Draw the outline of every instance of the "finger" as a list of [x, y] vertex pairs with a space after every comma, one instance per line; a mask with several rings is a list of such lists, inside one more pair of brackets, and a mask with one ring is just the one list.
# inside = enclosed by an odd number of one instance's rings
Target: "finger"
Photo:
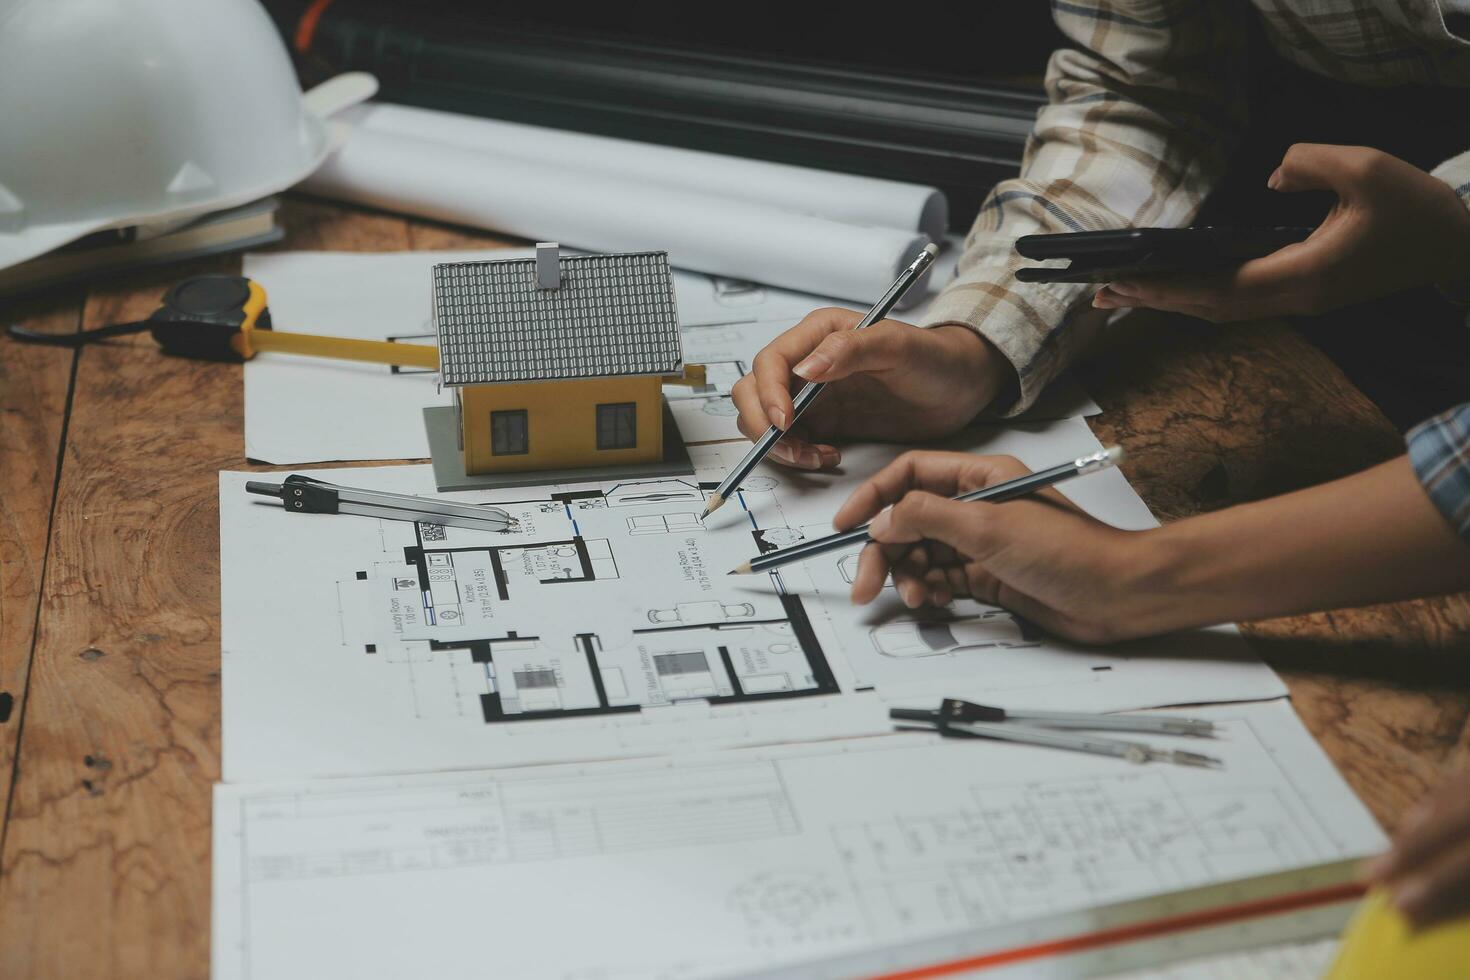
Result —
[[928, 588], [923, 576], [915, 573], [912, 569], [901, 567], [895, 567], [892, 572], [892, 580], [900, 598], [906, 607], [913, 609], [919, 608], [926, 604], [928, 597]]
[[861, 331], [848, 329], [829, 332], [812, 351], [792, 368], [794, 374], [807, 381], [828, 382], [839, 380], [855, 373], [884, 371], [902, 363], [904, 346], [918, 328], [898, 321], [883, 320]]
[[862, 316], [852, 311], [833, 308], [823, 308], [812, 312], [796, 325], [779, 336], [758, 353], [751, 364], [757, 398], [768, 422], [784, 430], [789, 428], [795, 419], [790, 390], [793, 383], [792, 368], [815, 350], [828, 336], [837, 331], [848, 331]]
[[953, 598], [953, 592], [950, 582], [949, 573], [951, 569], [939, 567], [933, 567], [923, 577], [927, 588], [929, 601], [936, 606], [948, 606]]
[[738, 412], [737, 427], [745, 437], [755, 442], [770, 427], [771, 421], [761, 401], [754, 377], [749, 374], [738, 380], [731, 390], [731, 400]]
[[1470, 841], [1465, 841], [1448, 853], [1438, 855], [1433, 864], [1422, 867], [1406, 878], [1392, 890], [1392, 903], [1417, 926], [1424, 926], [1470, 908]]
[[1226, 272], [1180, 273], [1131, 278], [1110, 283], [1103, 290], [1119, 304], [1186, 313], [1192, 307], [1206, 308], [1219, 306], [1228, 300], [1233, 287], [1231, 273]]
[[858, 566], [851, 589], [851, 598], [854, 604], [861, 605], [869, 603], [879, 595], [887, 581], [890, 567], [889, 560], [880, 547], [869, 543], [860, 553]]
[[1427, 809], [1416, 813], [1411, 824], [1401, 834], [1384, 862], [1374, 867], [1380, 880], [1391, 880], [1408, 874], [1425, 864], [1438, 860], [1438, 856], [1451, 846], [1464, 838], [1470, 829], [1470, 791], [1447, 796], [1442, 793], [1436, 796]]
[[965, 596], [978, 598], [970, 587], [969, 578], [963, 565], [950, 565], [945, 567], [944, 571], [948, 581], [949, 591], [951, 598]]
[[918, 489], [946, 496], [1008, 481], [1031, 472], [1018, 460], [1009, 456], [977, 456], [961, 453], [911, 451], [905, 453], [855, 490], [834, 517], [834, 527], [840, 529], [851, 527], [870, 519], [883, 508], [896, 502], [911, 490]]
[[879, 514], [870, 525], [870, 537], [884, 544], [899, 544], [929, 540], [949, 545], [962, 555], [981, 563], [1008, 541], [1007, 522], [991, 518], [995, 505], [953, 501], [922, 491], [911, 491], [893, 507]]
[[[799, 427], [785, 434], [771, 449], [768, 458], [782, 465], [809, 470], [827, 469], [838, 465], [841, 459], [840, 453], [833, 446], [813, 443], [804, 438], [805, 432]], [[769, 428], [764, 408], [760, 403], [754, 385], [748, 376], [733, 386], [731, 397], [738, 411], [737, 426], [741, 433], [753, 442], [762, 437]]]
[[1224, 272], [1179, 274], [1115, 282], [1106, 287], [1107, 296], [1100, 295], [1101, 308], [1122, 308], [1141, 307], [1192, 316], [1216, 323], [1244, 321], [1292, 311], [1289, 299], [1310, 288], [1311, 276], [1321, 267], [1320, 246], [1298, 243]]
[[833, 468], [840, 460], [840, 455], [831, 446], [817, 446], [798, 439], [783, 438], [771, 447], [768, 457], [792, 468], [813, 471]]
[[1267, 186], [1273, 190], [1288, 193], [1316, 190], [1335, 191], [1341, 198], [1346, 196], [1368, 175], [1381, 153], [1366, 147], [1307, 143], [1299, 143], [1290, 147], [1276, 170], [1268, 177]]

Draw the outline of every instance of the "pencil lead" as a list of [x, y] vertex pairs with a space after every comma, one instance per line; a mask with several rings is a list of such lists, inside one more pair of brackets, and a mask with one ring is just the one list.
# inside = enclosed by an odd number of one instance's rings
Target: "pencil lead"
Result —
[[724, 498], [717, 492], [711, 494], [707, 500], [705, 508], [700, 519], [702, 520], [720, 508], [725, 502]]
[[741, 575], [750, 574], [752, 570], [749, 561], [738, 566], [734, 569], [728, 572], [727, 575]]

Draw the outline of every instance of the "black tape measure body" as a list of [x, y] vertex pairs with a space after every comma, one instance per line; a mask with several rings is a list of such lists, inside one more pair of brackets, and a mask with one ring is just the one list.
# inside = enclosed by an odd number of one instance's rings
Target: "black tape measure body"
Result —
[[264, 287], [246, 277], [212, 274], [192, 277], [173, 286], [164, 297], [161, 307], [145, 320], [111, 325], [77, 333], [62, 334], [34, 331], [14, 324], [8, 328], [9, 335], [19, 340], [74, 348], [106, 338], [148, 331], [164, 352], [176, 356], [240, 363], [251, 354], [248, 339], [252, 330], [271, 330], [271, 321]]
[[163, 305], [149, 317], [150, 333], [165, 352], [176, 356], [238, 362], [245, 359], [234, 338], [252, 329], [272, 329], [263, 289], [245, 276], [206, 275], [191, 278], [176, 285], [164, 296]]

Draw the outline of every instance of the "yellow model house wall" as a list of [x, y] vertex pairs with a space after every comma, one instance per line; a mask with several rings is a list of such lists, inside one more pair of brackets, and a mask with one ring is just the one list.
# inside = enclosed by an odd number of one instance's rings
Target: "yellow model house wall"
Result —
[[[663, 459], [663, 409], [660, 377], [654, 376], [475, 385], [460, 388], [465, 474], [477, 474], [649, 462]], [[635, 402], [637, 439], [635, 448], [618, 450], [597, 449], [596, 409], [599, 404]], [[493, 455], [491, 451], [491, 412], [505, 410], [525, 410], [528, 422], [528, 452], [520, 455]]]

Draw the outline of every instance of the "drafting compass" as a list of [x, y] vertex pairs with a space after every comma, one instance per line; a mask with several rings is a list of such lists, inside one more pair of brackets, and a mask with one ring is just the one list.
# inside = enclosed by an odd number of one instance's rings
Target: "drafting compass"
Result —
[[985, 738], [1113, 756], [1138, 764], [1155, 761], [1214, 769], [1221, 764], [1218, 758], [1186, 750], [1158, 748], [1141, 742], [1080, 733], [1078, 728], [1207, 736], [1215, 731], [1211, 721], [1177, 716], [1137, 714], [1102, 714], [1042, 711], [1012, 711], [957, 699], [945, 699], [938, 710], [891, 708], [890, 718], [913, 725], [932, 725], [942, 736]]
[[510, 514], [502, 508], [453, 502], [410, 495], [343, 487], [293, 473], [279, 484], [256, 481], [246, 482], [246, 492], [280, 499], [288, 512], [324, 514], [348, 514], [394, 520], [428, 523], [499, 532], [509, 530], [514, 522]]

